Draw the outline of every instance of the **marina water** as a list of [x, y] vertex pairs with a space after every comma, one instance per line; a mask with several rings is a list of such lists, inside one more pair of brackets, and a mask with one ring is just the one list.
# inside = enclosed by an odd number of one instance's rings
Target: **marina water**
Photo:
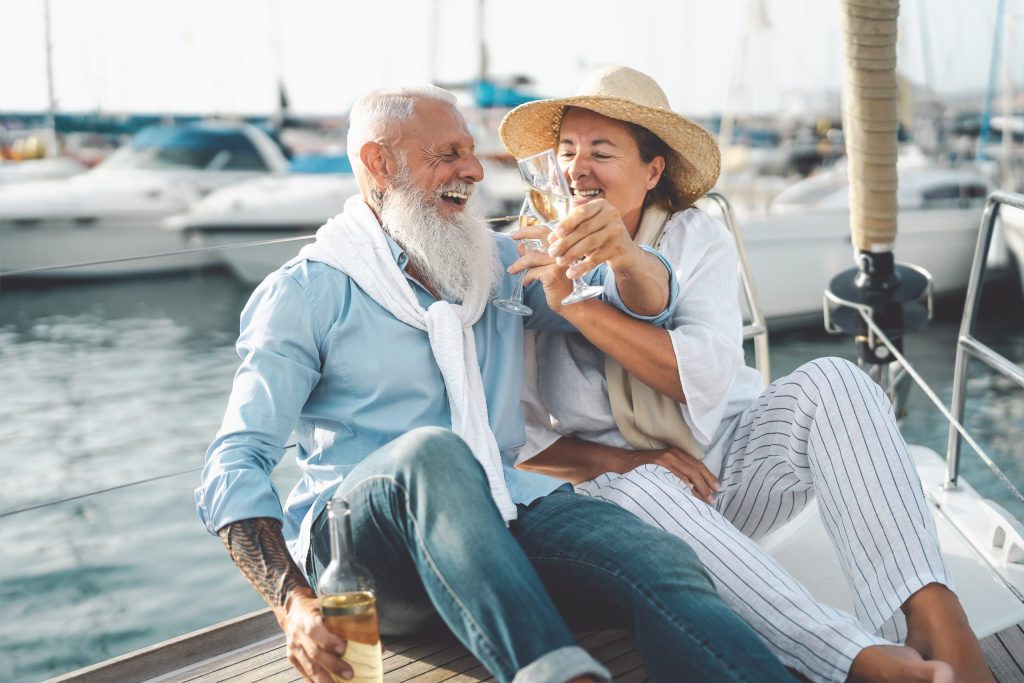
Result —
[[[0, 606], [0, 680], [16, 683], [38, 681], [264, 607], [262, 602], [238, 572], [218, 538], [208, 535], [196, 517], [193, 496], [206, 448], [219, 424], [238, 359], [234, 350], [239, 312], [250, 291], [223, 273], [214, 271], [183, 276], [55, 286], [4, 287], [0, 294], [0, 472]], [[1009, 381], [998, 381], [977, 361], [971, 365], [966, 425], [1018, 485], [1024, 484], [1024, 398]], [[960, 308], [949, 301], [926, 331], [908, 336], [906, 350], [916, 367], [948, 404]], [[1024, 310], [1016, 283], [1003, 282], [988, 293], [979, 325], [979, 337], [1016, 362], [1024, 363]], [[854, 358], [852, 341], [814, 330], [771, 334], [772, 376], [785, 374], [811, 358], [828, 354]], [[904, 428], [907, 438], [944, 454], [947, 431], [944, 420], [919, 391], [913, 389]], [[1024, 519], [1024, 512], [966, 446], [962, 471], [970, 483]], [[274, 476], [280, 494], [285, 496], [299, 474], [290, 451]], [[147, 483], [80, 498], [75, 496], [143, 479]], [[68, 498], [65, 502], [11, 514], [17, 510]]]

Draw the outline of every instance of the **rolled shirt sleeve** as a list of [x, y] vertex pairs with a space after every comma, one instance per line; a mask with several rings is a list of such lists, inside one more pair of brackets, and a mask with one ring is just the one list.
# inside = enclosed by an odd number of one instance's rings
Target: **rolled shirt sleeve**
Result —
[[[640, 246], [646, 251], [653, 254], [660, 260], [667, 272], [669, 283], [669, 296], [665, 306], [657, 315], [642, 315], [631, 310], [622, 300], [615, 277], [614, 271], [605, 264], [601, 264], [583, 276], [583, 280], [588, 284], [601, 286], [604, 290], [601, 299], [614, 306], [631, 317], [663, 327], [669, 321], [680, 292], [679, 282], [669, 260], [657, 250], [647, 246]], [[570, 331], [574, 329], [558, 315], [549, 310], [542, 284], [536, 280], [524, 289], [524, 302], [535, 312], [524, 321], [528, 329], [544, 329], [560, 331]], [[512, 242], [511, 251], [508, 245], [499, 243], [506, 268], [519, 256], [514, 252], [516, 243]]]
[[679, 282], [673, 268], [666, 257], [657, 250], [645, 245], [641, 245], [641, 249], [650, 253], [658, 258], [667, 272], [669, 280], [669, 295], [665, 308], [657, 315], [647, 316], [639, 314], [631, 310], [622, 300], [616, 281], [614, 271], [603, 264], [592, 272], [603, 271], [599, 276], [605, 290], [604, 299], [632, 317], [659, 326], [663, 326], [670, 320], [672, 311], [679, 295]]
[[320, 378], [319, 333], [309, 298], [299, 284], [287, 273], [280, 271], [260, 284], [241, 314], [241, 332], [236, 347], [242, 362], [235, 376], [228, 404], [220, 430], [208, 450], [200, 487], [195, 492], [197, 508], [200, 519], [212, 534], [234, 521], [260, 517], [284, 520], [279, 495], [271, 480], [271, 473], [283, 456], [284, 448], [306, 400]]

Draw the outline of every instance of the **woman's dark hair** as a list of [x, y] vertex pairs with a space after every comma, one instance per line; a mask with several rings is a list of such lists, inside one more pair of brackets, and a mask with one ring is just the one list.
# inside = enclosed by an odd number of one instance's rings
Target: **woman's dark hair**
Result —
[[691, 206], [678, 195], [675, 184], [671, 180], [675, 170], [674, 166], [678, 163], [676, 156], [665, 142], [651, 131], [637, 124], [629, 122], [623, 122], [638, 145], [640, 157], [644, 163], [650, 163], [655, 157], [662, 156], [665, 160], [665, 168], [657, 185], [648, 193], [643, 206], [660, 206], [671, 212], [675, 212]]

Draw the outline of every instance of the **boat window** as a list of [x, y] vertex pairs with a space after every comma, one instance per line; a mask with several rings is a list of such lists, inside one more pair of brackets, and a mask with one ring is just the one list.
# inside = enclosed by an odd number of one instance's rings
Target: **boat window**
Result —
[[947, 184], [936, 185], [925, 189], [922, 193], [922, 208], [960, 207], [961, 203], [960, 185], [957, 183], [945, 183]]
[[137, 133], [129, 144], [124, 145], [108, 158], [102, 165], [108, 168], [141, 169], [244, 170], [267, 170], [266, 162], [249, 138], [239, 129], [193, 126], [157, 126], [144, 129]]
[[962, 191], [962, 196], [964, 201], [964, 205], [972, 207], [978, 206], [982, 206], [985, 202], [988, 195], [988, 189], [984, 184], [976, 183], [968, 183], [963, 186]]
[[352, 167], [346, 154], [306, 154], [294, 156], [290, 161], [290, 172], [297, 173], [340, 174], [352, 174]]

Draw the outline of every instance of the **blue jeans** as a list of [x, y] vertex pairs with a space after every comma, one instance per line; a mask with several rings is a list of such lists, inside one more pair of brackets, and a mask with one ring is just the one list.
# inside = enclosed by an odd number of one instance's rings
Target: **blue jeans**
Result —
[[[650, 676], [657, 681], [774, 681], [793, 680], [750, 628], [723, 603], [693, 551], [681, 540], [645, 523], [617, 506], [560, 490], [518, 509], [518, 518], [507, 528], [491, 499], [485, 474], [462, 440], [446, 429], [422, 428], [410, 432], [370, 455], [345, 478], [336, 495], [350, 502], [354, 546], [358, 561], [369, 569], [376, 581], [382, 632], [409, 635], [441, 620], [500, 682], [565, 681], [585, 673], [607, 679], [609, 673], [574, 641], [569, 623], [590, 630], [616, 627], [630, 630]], [[325, 514], [313, 526], [311, 569], [313, 581], [330, 557]]]

